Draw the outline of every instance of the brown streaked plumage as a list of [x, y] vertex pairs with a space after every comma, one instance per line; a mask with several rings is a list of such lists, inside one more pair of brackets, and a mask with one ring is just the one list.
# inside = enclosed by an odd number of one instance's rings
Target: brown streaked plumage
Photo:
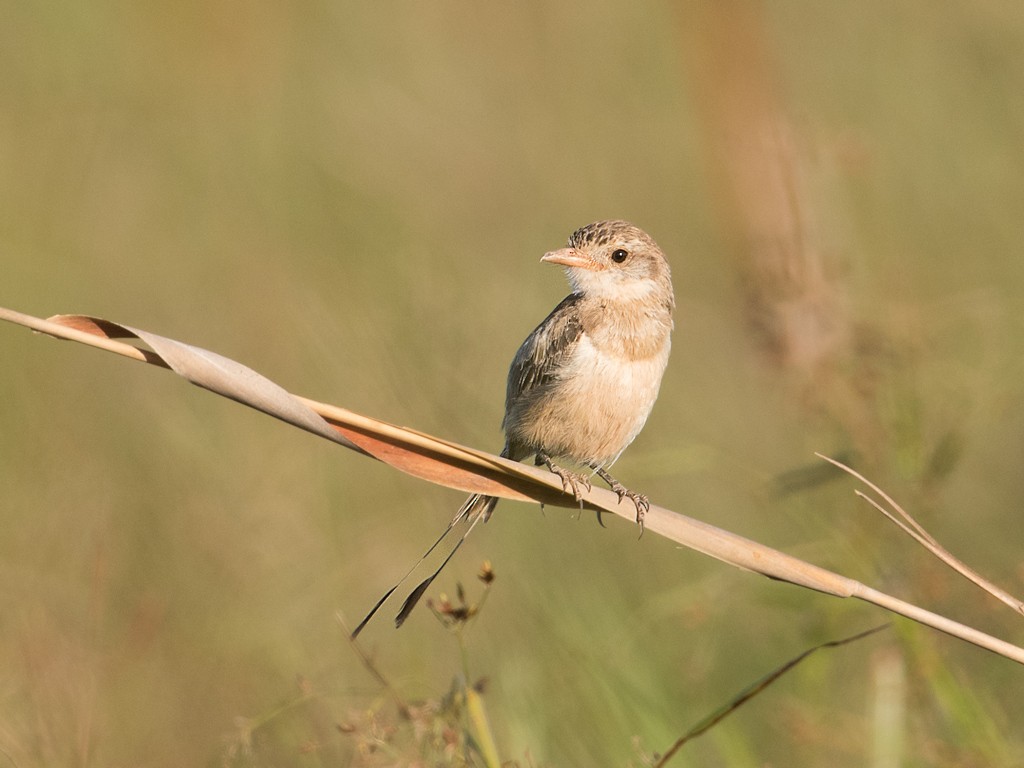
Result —
[[[532, 456], [560, 476], [564, 488], [581, 498], [580, 486], [590, 487], [589, 476], [559, 467], [554, 458], [594, 470], [620, 497], [633, 501], [639, 525], [649, 505], [647, 497], [629, 490], [607, 472], [613, 463], [642, 429], [657, 397], [670, 350], [674, 303], [669, 263], [655, 241], [642, 230], [624, 220], [594, 222], [573, 232], [564, 248], [544, 254], [542, 261], [564, 266], [572, 291], [523, 342], [512, 361], [508, 376], [503, 429], [507, 438], [502, 456], [520, 461]], [[478, 494], [468, 497], [435, 547], [457, 522], [487, 520], [498, 499]], [[395, 620], [399, 627], [468, 534], [468, 529], [435, 573], [412, 591]], [[356, 635], [395, 588], [383, 597], [352, 635]]]

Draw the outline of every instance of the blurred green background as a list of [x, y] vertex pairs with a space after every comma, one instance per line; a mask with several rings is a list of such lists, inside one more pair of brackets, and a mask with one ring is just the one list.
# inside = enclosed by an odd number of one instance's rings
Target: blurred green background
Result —
[[[0, 27], [0, 304], [33, 314], [88, 312], [216, 350], [250, 365], [293, 391], [478, 447], [499, 449], [505, 370], [519, 342], [567, 291], [562, 274], [537, 261], [578, 226], [603, 217], [629, 218], [652, 233], [672, 259], [679, 308], [673, 357], [652, 419], [615, 473], [662, 505], [726, 527], [1020, 643], [1019, 620], [931, 560], [852, 494], [853, 482], [819, 473], [812, 451], [848, 456], [963, 558], [1012, 592], [1024, 592], [1020, 516], [1024, 447], [1024, 6], [1010, 2], [592, 4], [91, 2], [7, 4]], [[7, 326], [0, 329], [0, 751], [12, 765], [460, 765], [471, 749], [443, 698], [464, 667], [488, 681], [483, 696], [502, 758], [533, 766], [638, 765], [753, 680], [807, 647], [884, 621], [883, 612], [746, 575], [614, 520], [603, 531], [590, 516], [506, 502], [466, 545], [432, 591], [481, 593], [474, 574], [490, 558], [498, 576], [480, 616], [459, 641], [423, 607], [396, 633], [387, 608], [361, 639], [403, 700], [434, 702], [410, 725], [347, 643], [336, 612], [353, 625], [447, 523], [462, 495], [425, 484], [140, 365]], [[675, 758], [672, 765], [1021, 765], [1020, 669], [1009, 661], [900, 621], [891, 632], [815, 657]]]

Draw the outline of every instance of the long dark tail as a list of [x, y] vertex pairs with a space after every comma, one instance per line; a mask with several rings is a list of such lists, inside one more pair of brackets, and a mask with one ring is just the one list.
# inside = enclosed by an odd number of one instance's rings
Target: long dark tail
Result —
[[417, 586], [405, 600], [395, 620], [396, 628], [401, 626], [434, 580], [466, 539], [477, 523], [482, 519], [486, 522], [489, 518], [498, 502], [498, 498], [475, 493], [467, 499], [439, 537], [401, 579], [382, 596], [351, 634], [351, 638], [355, 639], [368, 622], [397, 589], [412, 573], [441, 543], [458, 523], [470, 519], [470, 525], [432, 575]]

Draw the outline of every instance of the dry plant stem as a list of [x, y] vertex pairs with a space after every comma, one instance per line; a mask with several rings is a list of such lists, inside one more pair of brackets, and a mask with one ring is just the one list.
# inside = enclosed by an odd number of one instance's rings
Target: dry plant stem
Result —
[[[75, 340], [156, 365], [168, 367], [191, 382], [386, 463], [416, 477], [459, 490], [564, 507], [612, 512], [633, 523], [636, 509], [631, 502], [622, 503], [613, 491], [595, 488], [581, 492], [581, 504], [562, 489], [560, 480], [549, 472], [334, 407], [296, 398], [254, 371], [214, 353], [150, 333], [82, 316], [67, 316], [45, 321], [0, 308], [0, 318], [61, 338]], [[652, 504], [644, 519], [647, 530], [743, 569], [832, 595], [862, 599], [1024, 664], [1023, 649], [865, 586], [860, 583], [742, 537]], [[129, 344], [109, 341], [114, 335], [141, 338], [157, 355]]]
[[777, 668], [744, 690], [731, 701], [701, 721], [673, 743], [671, 747], [654, 762], [652, 768], [663, 768], [676, 753], [688, 742], [708, 731], [748, 701], [756, 696], [781, 677], [810, 656], [820, 650], [839, 647], [865, 638], [887, 628], [887, 623], [842, 639], [825, 642], [806, 650]]
[[126, 343], [117, 341], [107, 336], [99, 336], [92, 332], [83, 331], [51, 320], [46, 320], [0, 307], [0, 319], [29, 328], [29, 329], [61, 339], [70, 340], [109, 351], [141, 362], [145, 362], [165, 368], [171, 368], [159, 356]]
[[1019, 613], [1024, 614], [1024, 603], [998, 586], [988, 580], [976, 571], [965, 564], [953, 555], [929, 535], [921, 536], [886, 510], [877, 502], [862, 492], [856, 491], [856, 495], [866, 501], [878, 510], [930, 551], [938, 558], [969, 580]]
[[855, 491], [856, 495], [866, 501], [911, 537], [950, 567], [975, 584], [1018, 612], [1024, 615], [1024, 602], [1015, 597], [991, 582], [950, 553], [893, 499], [875, 484], [845, 464], [822, 454], [815, 453], [821, 458], [846, 472], [866, 485], [881, 497], [896, 513], [891, 512], [859, 490]]
[[388, 692], [402, 717], [410, 719], [410, 711], [408, 706], [397, 691], [378, 668], [374, 662], [364, 651], [357, 641], [351, 637], [351, 632], [341, 613], [337, 612], [336, 618], [343, 630], [347, 639], [364, 666], [375, 680]]

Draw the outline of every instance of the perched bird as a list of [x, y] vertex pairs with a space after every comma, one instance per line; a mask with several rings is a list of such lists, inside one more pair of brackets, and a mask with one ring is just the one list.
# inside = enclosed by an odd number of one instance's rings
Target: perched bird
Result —
[[[571, 235], [565, 248], [547, 253], [540, 260], [564, 266], [572, 291], [525, 340], [514, 357], [508, 376], [503, 429], [507, 438], [502, 456], [518, 461], [532, 457], [560, 476], [564, 488], [580, 498], [580, 486], [591, 487], [587, 476], [555, 465], [556, 457], [595, 471], [620, 497], [633, 500], [639, 524], [649, 506], [647, 498], [624, 487], [607, 470], [643, 428], [656, 399], [670, 352], [674, 302], [669, 263], [655, 241], [642, 230], [625, 221], [600, 221], [580, 228]], [[496, 498], [476, 495], [465, 502], [463, 516], [482, 511], [486, 520], [497, 502]]]
[[[647, 233], [626, 221], [611, 220], [592, 223], [573, 232], [566, 247], [544, 254], [542, 261], [563, 266], [573, 291], [533, 330], [517, 351], [509, 370], [503, 424], [506, 440], [501, 456], [519, 461], [532, 457], [560, 477], [564, 489], [581, 499], [581, 487], [590, 488], [590, 476], [555, 464], [555, 458], [594, 471], [623, 499], [628, 498], [635, 504], [637, 521], [640, 525], [649, 506], [647, 497], [626, 488], [608, 473], [608, 469], [642, 429], [655, 402], [670, 352], [674, 302], [669, 264], [658, 245]], [[499, 499], [477, 493], [469, 497], [429, 554], [457, 522], [467, 519], [487, 521]], [[433, 575], [414, 589], [395, 620], [399, 627], [458, 547], [464, 536]], [[354, 636], [394, 590], [386, 594], [355, 631]]]

